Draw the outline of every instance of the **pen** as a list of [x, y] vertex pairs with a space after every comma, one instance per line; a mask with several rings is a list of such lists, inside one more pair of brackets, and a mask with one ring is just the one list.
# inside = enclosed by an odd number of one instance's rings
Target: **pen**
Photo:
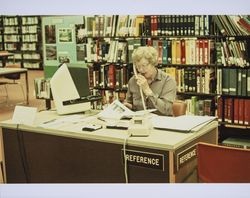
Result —
[[43, 122], [43, 124], [45, 124], [55, 121], [57, 119], [53, 119], [48, 121]]

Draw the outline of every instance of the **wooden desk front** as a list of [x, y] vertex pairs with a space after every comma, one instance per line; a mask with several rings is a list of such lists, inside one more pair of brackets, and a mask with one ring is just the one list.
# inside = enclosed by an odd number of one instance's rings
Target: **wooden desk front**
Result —
[[[1, 123], [3, 139], [6, 175], [7, 183], [24, 183], [28, 182], [35, 183], [125, 183], [124, 168], [123, 145], [124, 140], [127, 135], [127, 130], [115, 130], [103, 128], [94, 132], [84, 132], [68, 127], [62, 130], [46, 129], [36, 126], [38, 124], [55, 117], [55, 112], [42, 112], [38, 114], [38, 122], [33, 126], [16, 125], [5, 122]], [[128, 180], [132, 183], [158, 183], [181, 182], [190, 182], [191, 175], [196, 168], [195, 149], [195, 144], [200, 141], [212, 143], [217, 143], [218, 132], [217, 127], [218, 123], [214, 121], [201, 129], [200, 131], [192, 133], [182, 133], [159, 130], [153, 130], [149, 137], [131, 137], [127, 140], [126, 153], [130, 160], [128, 163]]]

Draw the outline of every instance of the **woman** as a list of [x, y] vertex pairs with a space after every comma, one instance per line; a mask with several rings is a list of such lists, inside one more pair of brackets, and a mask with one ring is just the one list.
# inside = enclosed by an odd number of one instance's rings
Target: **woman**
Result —
[[133, 110], [143, 110], [143, 104], [140, 92], [140, 87], [144, 96], [145, 105], [147, 109], [157, 109], [157, 114], [166, 115], [172, 115], [172, 104], [175, 99], [176, 95], [176, 83], [174, 79], [161, 70], [156, 67], [158, 63], [158, 54], [157, 50], [153, 47], [149, 46], [138, 47], [133, 53], [132, 56], [133, 64], [137, 71], [137, 75], [132, 76], [128, 83], [128, 90], [126, 96], [126, 100], [124, 104], [129, 108]]

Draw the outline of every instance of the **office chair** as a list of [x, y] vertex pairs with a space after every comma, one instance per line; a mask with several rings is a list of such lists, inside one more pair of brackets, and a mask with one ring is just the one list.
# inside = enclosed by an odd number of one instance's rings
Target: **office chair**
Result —
[[[21, 74], [6, 74], [2, 79], [1, 77], [0, 85], [4, 86], [6, 93], [6, 100], [8, 103], [9, 97], [8, 90], [7, 86], [10, 85], [19, 85], [21, 89], [24, 101], [25, 99], [25, 95], [23, 86], [19, 81], [21, 78]], [[18, 64], [15, 64], [11, 65], [6, 65], [5, 68], [20, 68], [20, 65]]]
[[237, 183], [250, 182], [250, 150], [223, 146], [213, 144], [203, 143], [197, 143], [197, 154], [198, 174], [198, 178], [199, 182], [210, 183]]
[[186, 114], [186, 110], [187, 106], [186, 102], [182, 100], [175, 100], [173, 103], [172, 109], [173, 107], [173, 116], [175, 117], [179, 116], [184, 115]]

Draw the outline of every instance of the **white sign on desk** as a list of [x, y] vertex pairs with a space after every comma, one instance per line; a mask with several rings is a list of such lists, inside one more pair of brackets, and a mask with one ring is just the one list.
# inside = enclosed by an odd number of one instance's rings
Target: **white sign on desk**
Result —
[[37, 110], [37, 108], [33, 107], [20, 106], [16, 106], [14, 112], [12, 119], [12, 123], [19, 124], [33, 125], [35, 118]]

